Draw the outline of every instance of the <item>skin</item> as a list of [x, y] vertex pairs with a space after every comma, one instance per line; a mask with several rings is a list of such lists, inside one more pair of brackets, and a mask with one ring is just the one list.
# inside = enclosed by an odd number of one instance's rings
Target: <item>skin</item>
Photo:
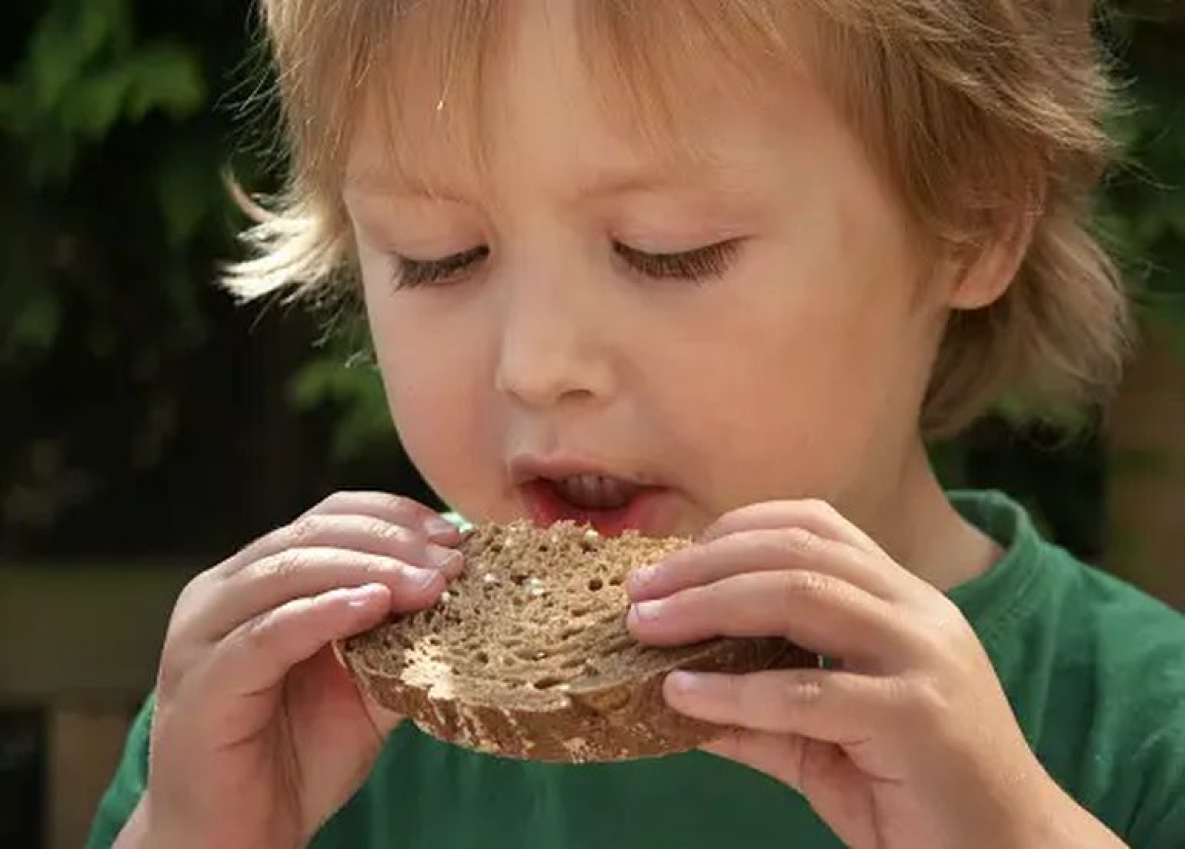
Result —
[[[508, 467], [520, 452], [588, 458], [604, 473], [667, 487], [666, 509], [645, 531], [694, 535], [735, 506], [808, 496], [833, 503], [902, 561], [940, 586], [951, 586], [982, 572], [999, 552], [951, 509], [928, 463], [917, 428], [921, 401], [952, 303], [985, 303], [1002, 292], [1012, 257], [985, 257], [983, 272], [955, 281], [919, 250], [905, 215], [853, 135], [810, 81], [789, 79], [782, 96], [784, 115], [744, 109], [723, 96], [689, 117], [684, 130], [707, 152], [713, 167], [665, 168], [598, 109], [571, 30], [556, 19], [556, 4], [526, 4], [489, 123], [493, 185], [434, 160], [423, 168], [439, 199], [384, 175], [384, 132], [374, 121], [365, 124], [355, 147], [344, 195], [355, 231], [372, 333], [395, 424], [409, 453], [435, 490], [464, 515], [505, 521], [527, 512]], [[622, 267], [612, 242], [655, 253], [683, 251], [733, 237], [744, 241], [725, 274], [705, 281], [648, 280]], [[484, 245], [492, 255], [449, 284], [398, 291], [392, 284], [396, 255], [422, 260], [455, 255]]]
[[[372, 332], [394, 421], [416, 465], [446, 500], [471, 519], [510, 520], [527, 510], [512, 473], [520, 456], [577, 458], [608, 474], [662, 486], [661, 506], [643, 530], [699, 536], [700, 543], [633, 581], [630, 626], [641, 641], [670, 645], [716, 635], [784, 635], [839, 661], [837, 669], [730, 676], [671, 676], [665, 694], [679, 711], [742, 728], [709, 748], [798, 789], [849, 845], [877, 849], [984, 845], [1100, 847], [1122, 845], [1058, 789], [1028, 749], [982, 646], [943, 590], [984, 572], [1000, 554], [996, 546], [952, 510], [925, 457], [917, 421], [934, 357], [950, 311], [985, 306], [1004, 292], [1021, 258], [1024, 233], [1003, 238], [968, 265], [921, 252], [906, 215], [854, 136], [808, 79], [788, 80], [775, 114], [703, 91], [682, 130], [709, 156], [683, 170], [660, 165], [595, 99], [577, 48], [569, 3], [521, 3], [490, 96], [490, 183], [431, 158], [443, 145], [424, 145], [422, 185], [401, 183], [384, 170], [382, 125], [365, 120], [353, 148], [343, 195], [353, 225]], [[366, 629], [392, 609], [418, 609], [434, 603], [457, 564], [443, 558], [423, 507], [376, 494], [343, 494], [199, 577], [180, 599], [165, 643], [148, 790], [119, 845], [300, 845], [364, 780], [385, 735], [399, 720], [366, 704], [324, 647], [333, 639]], [[729, 239], [739, 240], [730, 264], [706, 280], [651, 279], [622, 263], [612, 243], [655, 254], [685, 251]], [[454, 279], [411, 290], [394, 287], [395, 256], [431, 261], [483, 246], [490, 252]], [[219, 782], [192, 782], [194, 774], [220, 775]]]
[[[318, 828], [364, 780], [387, 735], [402, 719], [366, 702], [331, 652], [331, 642], [376, 626], [389, 612], [418, 610], [431, 606], [462, 567], [460, 555], [448, 547], [458, 542], [458, 531], [423, 505], [387, 494], [356, 492], [335, 494], [291, 523], [268, 534], [190, 582], [179, 597], [169, 624], [158, 673], [146, 792], [115, 844], [119, 847], [305, 846]], [[194, 780], [195, 776], [218, 776], [214, 781]]]

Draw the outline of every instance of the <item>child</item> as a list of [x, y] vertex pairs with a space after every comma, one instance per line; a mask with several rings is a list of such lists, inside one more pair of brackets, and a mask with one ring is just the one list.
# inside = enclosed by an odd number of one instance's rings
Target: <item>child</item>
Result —
[[1115, 272], [1083, 224], [1108, 146], [1099, 124], [1106, 99], [1083, 0], [503, 0], [265, 0], [293, 157], [290, 190], [252, 235], [259, 254], [230, 275], [232, 289], [251, 298], [288, 288], [316, 299], [348, 285], [339, 271], [356, 270], [394, 421], [407, 450], [439, 494], [469, 520], [586, 519], [603, 530], [694, 535], [699, 543], [631, 581], [630, 629], [643, 642], [675, 645], [715, 635], [784, 635], [828, 657], [826, 669], [733, 676], [671, 674], [663, 691], [675, 709], [732, 728], [703, 752], [622, 765], [554, 766], [489, 758], [434, 741], [364, 700], [326, 646], [395, 612], [429, 607], [460, 568], [455, 526], [406, 498], [341, 492], [195, 579], [179, 598], [162, 654], [157, 691], [132, 731], [124, 760], [99, 812], [90, 845], [132, 847], [886, 847], [1179, 847], [1185, 844], [1185, 618], [1041, 540], [1020, 507], [999, 493], [943, 494], [927, 460], [923, 437], [954, 432], [1007, 392], [1040, 416], [1096, 397], [1116, 380], [1128, 319]]

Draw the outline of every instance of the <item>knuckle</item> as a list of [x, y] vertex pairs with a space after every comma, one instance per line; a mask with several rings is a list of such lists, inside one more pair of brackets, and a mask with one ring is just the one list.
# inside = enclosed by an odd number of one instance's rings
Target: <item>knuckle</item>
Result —
[[829, 502], [823, 499], [817, 498], [811, 498], [803, 502], [803, 508], [806, 515], [826, 524], [832, 523], [838, 519], [840, 515], [836, 508]]
[[406, 496], [388, 493], [377, 494], [377, 499], [384, 512], [403, 517], [409, 517], [414, 516], [418, 509], [418, 504]]
[[779, 532], [777, 544], [780, 554], [796, 562], [808, 562], [816, 559], [822, 548], [823, 540], [816, 534], [802, 527], [792, 527]]
[[938, 683], [932, 677], [920, 675], [893, 679], [893, 702], [898, 720], [907, 726], [933, 728], [934, 719], [943, 714], [947, 701]]
[[832, 590], [832, 580], [825, 575], [816, 572], [806, 571], [786, 572], [782, 580], [782, 586], [783, 594], [790, 603], [796, 604], [803, 598], [812, 598], [829, 594]]
[[193, 664], [196, 638], [196, 621], [200, 607], [200, 600], [204, 592], [199, 574], [181, 592], [172, 612], [158, 662], [157, 677], [157, 686], [164, 694], [172, 694]]
[[368, 530], [369, 534], [385, 542], [396, 545], [405, 545], [413, 541], [413, 533], [405, 526], [380, 520], [374, 520]]
[[967, 635], [971, 630], [970, 626], [962, 612], [953, 601], [943, 595], [938, 600], [932, 619], [935, 632], [949, 639], [956, 639]]
[[800, 613], [804, 605], [832, 593], [832, 581], [817, 572], [786, 572], [781, 575], [778, 595], [783, 617], [791, 620]]
[[240, 647], [250, 653], [257, 653], [265, 651], [275, 617], [274, 613], [269, 611], [262, 614], [244, 625], [238, 640]]
[[255, 570], [260, 578], [282, 580], [290, 577], [308, 568], [310, 564], [311, 556], [303, 549], [289, 549], [266, 557], [256, 563]]
[[331, 510], [340, 506], [353, 497], [353, 493], [346, 491], [335, 491], [323, 499], [313, 508], [313, 512], [321, 510]]
[[[278, 609], [272, 609], [262, 613], [244, 625], [239, 640], [241, 647], [252, 653], [265, 653], [269, 651], [278, 630], [277, 626], [281, 618]], [[299, 607], [304, 599], [288, 603], [291, 608]]]
[[207, 590], [213, 576], [213, 572], [209, 570], [193, 576], [182, 588], [174, 605], [173, 612], [174, 620], [185, 613], [200, 600]]
[[917, 629], [922, 630], [922, 643], [937, 657], [960, 656], [966, 654], [970, 648], [978, 644], [978, 638], [960, 610], [946, 598], [942, 598], [935, 607], [924, 616], [918, 618]]
[[389, 583], [393, 576], [397, 577], [405, 574], [403, 566], [400, 561], [376, 556], [371, 556], [349, 561], [349, 567], [356, 572], [359, 577], [364, 580], [382, 583]]
[[782, 696], [784, 700], [798, 708], [814, 708], [823, 700], [824, 694], [823, 682], [816, 675], [792, 675], [785, 678], [782, 688]]
[[242, 569], [258, 552], [274, 546], [277, 530], [272, 530], [257, 537], [205, 572], [211, 582], [227, 579]]
[[156, 688], [162, 700], [174, 698], [194, 671], [198, 668], [210, 647], [204, 644], [196, 644], [187, 640], [167, 639], [162, 648], [156, 674]]
[[282, 539], [286, 544], [294, 546], [310, 543], [324, 533], [328, 523], [323, 517], [313, 514], [307, 514], [294, 521], [281, 532]]
[[165, 637], [166, 646], [172, 643], [184, 642], [192, 638], [203, 611], [211, 606], [209, 597], [218, 580], [218, 576], [213, 569], [195, 576], [189, 580], [179, 593], [171, 612]]
[[162, 654], [158, 669], [156, 687], [159, 699], [164, 700], [170, 699], [177, 691], [184, 676], [186, 665], [178, 661], [176, 657], [176, 649], [165, 649]]

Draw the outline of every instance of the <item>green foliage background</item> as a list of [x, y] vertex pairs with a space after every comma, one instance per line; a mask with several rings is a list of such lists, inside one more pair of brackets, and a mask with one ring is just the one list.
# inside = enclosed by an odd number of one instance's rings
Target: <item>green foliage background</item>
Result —
[[[227, 199], [221, 175], [229, 167], [252, 188], [268, 186], [271, 148], [262, 124], [239, 120], [257, 97], [249, 10], [244, 0], [173, 3], [166, 0], [7, 0], [0, 11], [0, 411], [0, 555], [220, 548], [287, 516], [337, 483], [423, 490], [394, 442], [376, 374], [364, 365], [345, 366], [349, 352], [338, 345], [313, 346], [318, 330], [305, 316], [280, 311], [236, 310], [212, 285], [218, 263], [236, 255], [233, 233], [242, 223]], [[1108, 183], [1102, 219], [1139, 288], [1143, 319], [1171, 328], [1185, 358], [1185, 177], [1184, 18], [1178, 3], [1126, 2], [1108, 28], [1132, 107], [1116, 120], [1133, 161]], [[1100, 445], [1089, 441], [1051, 459], [1037, 439], [1018, 442], [999, 422], [989, 422], [940, 454], [951, 481], [1001, 484], [1028, 496], [1058, 533], [1088, 552], [1098, 548]], [[1052, 473], [1063, 485], [1041, 484]]]

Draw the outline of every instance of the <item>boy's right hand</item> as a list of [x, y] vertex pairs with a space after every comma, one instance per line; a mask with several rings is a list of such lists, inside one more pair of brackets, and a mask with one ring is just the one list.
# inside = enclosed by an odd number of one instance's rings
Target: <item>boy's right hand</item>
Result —
[[331, 642], [364, 631], [392, 612], [429, 608], [463, 567], [460, 553], [450, 548], [460, 540], [460, 531], [433, 511], [413, 501], [379, 493], [337, 493], [286, 527], [273, 532], [193, 580], [183, 591], [174, 609], [161, 658], [151, 736], [148, 785], [135, 819], [146, 846], [292, 847], [306, 844], [326, 819], [345, 803], [366, 778], [387, 734], [402, 720], [367, 701], [332, 654]]

